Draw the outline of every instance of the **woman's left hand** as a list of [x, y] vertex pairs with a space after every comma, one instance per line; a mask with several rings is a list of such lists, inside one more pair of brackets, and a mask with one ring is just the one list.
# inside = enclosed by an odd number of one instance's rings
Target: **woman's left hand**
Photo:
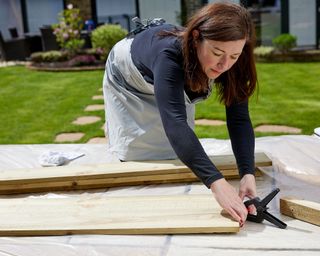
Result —
[[[245, 197], [247, 197], [251, 199], [257, 196], [256, 187], [255, 176], [251, 174], [245, 174], [240, 181], [239, 194], [239, 196], [243, 201]], [[248, 212], [251, 214], [255, 214], [256, 210], [254, 206], [252, 205], [248, 207]]]

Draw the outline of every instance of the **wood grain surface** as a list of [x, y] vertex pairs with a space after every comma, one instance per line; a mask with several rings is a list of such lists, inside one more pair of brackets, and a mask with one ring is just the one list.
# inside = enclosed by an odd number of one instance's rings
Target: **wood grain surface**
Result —
[[319, 203], [303, 200], [286, 197], [280, 199], [280, 209], [281, 213], [290, 217], [314, 224], [320, 226], [320, 205]]
[[29, 236], [83, 234], [178, 234], [201, 233], [226, 233], [239, 231], [239, 224], [228, 217], [222, 215], [222, 209], [215, 200], [212, 195], [179, 195], [157, 196], [115, 197], [87, 197], [82, 195], [68, 198], [24, 198], [0, 199], [0, 236]]
[[[127, 162], [91, 165], [51, 167], [5, 170], [0, 170], [0, 194], [13, 194], [39, 192], [99, 188], [104, 188], [120, 186], [141, 185], [198, 181], [198, 179], [190, 169], [189, 169], [178, 160], [165, 160], [161, 161]], [[211, 159], [226, 179], [239, 178], [235, 158], [229, 154], [224, 156], [215, 156]], [[264, 153], [259, 153], [255, 155], [256, 162], [256, 166], [266, 166], [273, 165], [271, 161]]]

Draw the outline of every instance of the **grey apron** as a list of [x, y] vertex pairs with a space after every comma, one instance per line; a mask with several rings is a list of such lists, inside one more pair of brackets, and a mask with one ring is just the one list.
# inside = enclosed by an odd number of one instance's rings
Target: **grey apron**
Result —
[[[103, 88], [105, 107], [105, 115], [106, 119], [105, 132], [108, 139], [108, 150], [114, 154], [121, 160], [142, 160], [173, 159], [177, 157], [170, 144], [164, 130], [155, 98], [153, 85], [146, 82], [132, 61], [130, 52], [132, 40], [125, 38], [116, 44], [111, 51], [107, 60], [103, 83]], [[193, 129], [194, 127], [194, 105], [191, 104], [186, 94], [185, 95], [187, 118], [188, 125]]]

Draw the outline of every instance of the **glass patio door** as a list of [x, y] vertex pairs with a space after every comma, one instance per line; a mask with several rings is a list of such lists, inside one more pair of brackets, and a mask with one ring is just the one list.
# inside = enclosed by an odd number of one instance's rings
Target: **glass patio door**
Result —
[[317, 44], [316, 35], [316, 0], [303, 0], [305, 1], [297, 0], [289, 0], [289, 30], [290, 34], [297, 36], [297, 45], [301, 47], [313, 47]]

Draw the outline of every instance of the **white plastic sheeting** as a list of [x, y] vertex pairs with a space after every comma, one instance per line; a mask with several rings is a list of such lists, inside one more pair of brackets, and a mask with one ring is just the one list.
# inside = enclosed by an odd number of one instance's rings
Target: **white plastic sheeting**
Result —
[[[238, 234], [190, 235], [166, 235], [132, 236], [88, 235], [33, 237], [0, 237], [0, 256], [24, 256], [63, 255], [67, 256], [80, 255], [157, 255], [161, 256], [178, 255], [232, 255], [265, 254], [293, 256], [298, 255], [320, 255], [320, 227], [279, 215], [278, 199], [269, 203], [270, 211], [288, 224], [288, 228], [283, 231], [266, 222], [262, 224], [246, 223]], [[280, 196], [295, 196], [306, 199], [320, 202], [320, 138], [316, 136], [280, 136], [276, 137], [256, 138], [256, 152], [265, 152], [273, 160], [273, 167], [262, 168], [267, 175], [257, 178], [257, 188], [259, 197], [263, 197], [273, 189], [277, 187], [281, 189]], [[69, 165], [75, 165], [112, 162], [119, 161], [106, 151], [106, 146], [101, 144], [53, 144], [49, 145], [0, 145], [0, 170], [17, 168], [40, 167], [38, 160], [39, 155], [48, 150], [64, 152], [73, 151], [84, 153], [85, 156], [70, 162]], [[192, 194], [201, 194], [212, 193], [205, 186], [199, 183], [138, 186], [85, 191], [33, 194], [18, 196], [47, 197], [67, 197], [74, 196], [89, 197], [155, 195]], [[201, 141], [208, 154], [212, 155], [231, 154], [230, 142], [226, 140], [202, 139]], [[234, 180], [230, 183], [237, 187], [238, 181]]]

